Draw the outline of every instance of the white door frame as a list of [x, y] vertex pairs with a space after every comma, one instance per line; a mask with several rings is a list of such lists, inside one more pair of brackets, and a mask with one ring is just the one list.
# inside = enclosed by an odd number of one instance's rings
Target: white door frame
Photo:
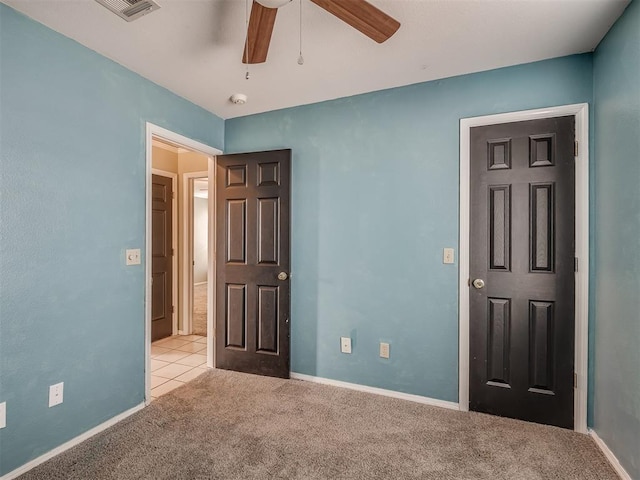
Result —
[[[151, 251], [151, 213], [152, 209], [151, 194], [152, 154], [152, 137], [158, 137], [209, 156], [208, 168], [209, 174], [209, 186], [212, 192], [215, 184], [215, 157], [223, 152], [220, 150], [148, 122], [147, 121], [145, 136], [146, 155], [145, 176], [145, 195], [146, 199], [145, 228], [145, 250], [144, 254], [145, 270], [145, 337], [144, 341], [145, 355], [145, 403], [149, 404], [151, 400], [150, 390], [151, 372], [150, 368], [151, 362], [150, 354], [151, 344], [151, 256], [147, 254]], [[207, 330], [213, 334], [207, 336], [207, 367], [213, 367], [213, 349], [215, 332], [213, 326], [213, 315], [214, 295], [208, 295]], [[214, 261], [215, 253], [214, 248], [215, 236], [211, 234], [209, 244], [209, 252], [208, 265], [209, 277], [215, 283], [214, 268]], [[214, 195], [209, 195], [209, 232], [215, 232], [215, 203]]]
[[[193, 185], [192, 180], [198, 178], [209, 177], [209, 171], [200, 171], [198, 172], [189, 172], [183, 174], [183, 183], [182, 187], [183, 203], [182, 213], [183, 217], [183, 237], [181, 253], [183, 260], [183, 281], [182, 329], [185, 334], [192, 334], [193, 294], [193, 229], [193, 195], [191, 187]], [[213, 195], [214, 191], [210, 189], [208, 195]]]
[[562, 106], [460, 119], [460, 173], [459, 278], [459, 409], [465, 411], [469, 410], [469, 295], [470, 203], [470, 128], [480, 126], [573, 115], [575, 119], [575, 133], [579, 148], [575, 160], [575, 245], [579, 268], [575, 275], [575, 354], [574, 365], [577, 383], [574, 393], [574, 431], [587, 434], [588, 311], [589, 273], [589, 115], [587, 103]]
[[172, 317], [172, 335], [178, 334], [178, 309], [176, 308], [178, 303], [178, 251], [177, 247], [178, 241], [178, 224], [177, 199], [176, 195], [178, 184], [178, 175], [175, 173], [158, 169], [152, 167], [152, 174], [172, 179], [172, 185], [171, 189], [172, 193], [172, 243], [171, 247], [174, 253], [172, 256], [172, 304], [173, 308]]

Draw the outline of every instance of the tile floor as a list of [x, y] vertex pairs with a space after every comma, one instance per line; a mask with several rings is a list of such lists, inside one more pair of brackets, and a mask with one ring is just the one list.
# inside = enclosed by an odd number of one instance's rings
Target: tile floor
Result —
[[152, 400], [174, 389], [195, 378], [206, 370], [206, 337], [197, 335], [188, 335], [186, 336], [171, 336], [152, 343], [151, 350], [151, 394]]

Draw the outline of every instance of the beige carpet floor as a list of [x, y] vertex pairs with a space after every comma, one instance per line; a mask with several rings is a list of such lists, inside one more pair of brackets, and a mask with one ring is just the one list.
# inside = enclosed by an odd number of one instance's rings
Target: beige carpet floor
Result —
[[148, 407], [109, 429], [27, 473], [22, 479], [392, 479], [563, 479], [617, 479], [616, 475], [589, 437], [566, 430], [480, 414], [453, 411], [385, 397], [299, 381], [277, 379], [216, 370], [210, 370], [191, 382], [156, 400]]
[[204, 283], [206, 284], [194, 285], [193, 300], [192, 327], [192, 334], [204, 336], [207, 336], [207, 287], [208, 283]]

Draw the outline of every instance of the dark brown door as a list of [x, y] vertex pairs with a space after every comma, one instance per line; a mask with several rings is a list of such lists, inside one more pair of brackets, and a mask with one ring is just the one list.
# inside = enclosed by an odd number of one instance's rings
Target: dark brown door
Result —
[[173, 313], [172, 298], [172, 256], [173, 252], [172, 243], [172, 179], [157, 175], [152, 175], [152, 294], [151, 305], [152, 327], [152, 341], [172, 335], [172, 317]]
[[216, 367], [244, 372], [285, 378], [289, 378], [289, 317], [290, 311], [289, 258], [290, 240], [289, 226], [290, 210], [290, 150], [217, 156], [216, 205], [217, 213], [216, 242]]
[[470, 410], [569, 428], [574, 426], [574, 209], [574, 117], [556, 118], [471, 128], [471, 173], [470, 306]]

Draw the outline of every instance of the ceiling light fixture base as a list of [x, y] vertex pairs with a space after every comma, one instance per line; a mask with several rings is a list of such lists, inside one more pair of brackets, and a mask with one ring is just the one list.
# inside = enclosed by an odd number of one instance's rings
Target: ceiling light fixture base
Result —
[[258, 3], [267, 8], [279, 8], [291, 2], [293, 0], [256, 0]]

